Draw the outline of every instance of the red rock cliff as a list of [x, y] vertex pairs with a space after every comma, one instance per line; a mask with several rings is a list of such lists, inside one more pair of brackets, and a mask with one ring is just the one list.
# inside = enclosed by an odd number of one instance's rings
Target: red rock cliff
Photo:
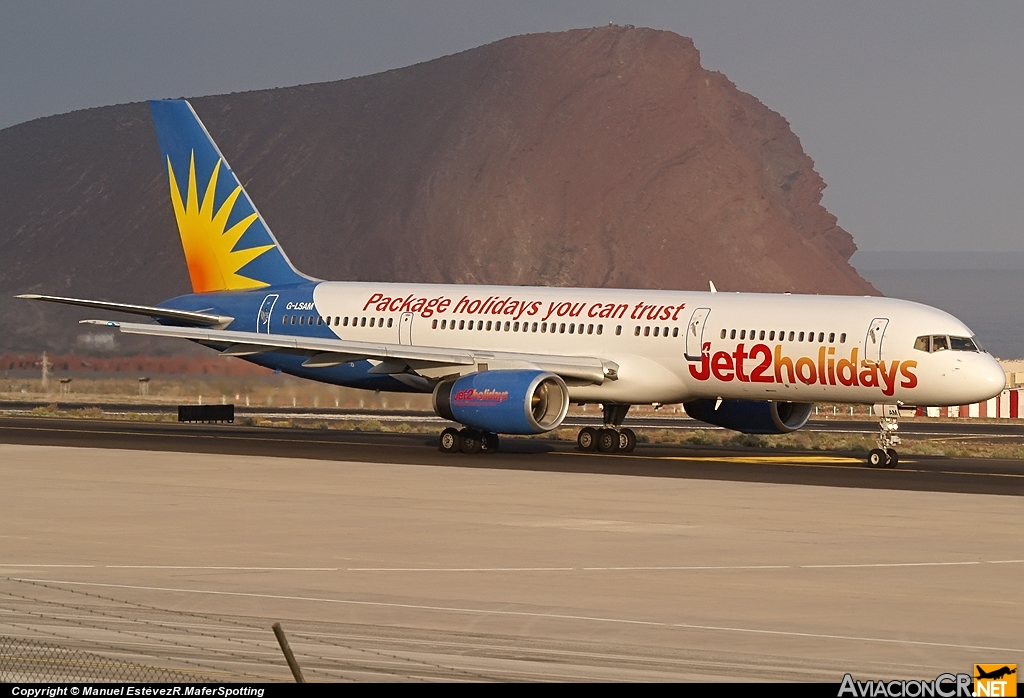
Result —
[[[820, 203], [824, 183], [784, 118], [737, 88], [720, 73], [704, 70], [691, 40], [665, 31], [611, 27], [518, 37], [388, 73], [328, 83], [191, 100], [294, 262], [302, 271], [327, 279], [706, 289], [709, 278], [722, 290], [863, 294], [876, 292], [847, 262], [857, 247]], [[0, 132], [0, 254], [9, 263], [0, 273], [0, 295], [37, 290], [147, 302], [190, 291], [155, 138], [145, 105], [123, 105], [36, 120]], [[81, 312], [16, 308], [21, 322], [11, 322], [11, 301], [0, 299], [0, 347], [18, 347], [59, 348], [71, 341], [51, 324]]]

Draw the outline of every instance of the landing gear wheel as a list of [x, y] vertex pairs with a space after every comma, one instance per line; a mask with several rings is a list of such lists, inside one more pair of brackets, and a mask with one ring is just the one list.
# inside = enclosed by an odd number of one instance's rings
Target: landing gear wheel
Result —
[[588, 452], [592, 452], [597, 450], [598, 431], [591, 427], [583, 427], [578, 434], [577, 441], [580, 451]]
[[619, 434], [615, 429], [604, 428], [599, 431], [597, 441], [598, 450], [603, 453], [611, 453], [616, 452], [619, 448]]
[[873, 449], [869, 452], [868, 459], [869, 465], [873, 467], [887, 467], [889, 459], [887, 456], [886, 452], [881, 449]]
[[634, 451], [637, 442], [635, 433], [631, 429], [625, 428], [619, 431], [619, 437], [618, 450], [623, 453], [630, 453]]
[[898, 464], [898, 455], [895, 450], [889, 449], [886, 453], [887, 457], [887, 461], [885, 467], [892, 469], [896, 468]]
[[469, 454], [479, 454], [482, 450], [483, 446], [483, 442], [480, 434], [474, 430], [464, 429], [459, 432], [461, 448], [462, 453]]
[[489, 453], [497, 452], [499, 445], [499, 436], [495, 433], [488, 432], [483, 435], [482, 441], [483, 451]]
[[441, 451], [445, 453], [456, 453], [460, 451], [461, 445], [461, 438], [458, 430], [453, 428], [447, 428], [441, 432], [439, 440], [439, 446]]

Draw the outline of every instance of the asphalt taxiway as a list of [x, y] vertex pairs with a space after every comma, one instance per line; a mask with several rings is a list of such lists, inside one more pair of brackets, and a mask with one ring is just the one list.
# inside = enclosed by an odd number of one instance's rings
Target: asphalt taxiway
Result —
[[307, 430], [4, 418], [0, 424], [0, 636], [41, 640], [142, 664], [219, 678], [288, 680], [289, 674], [269, 628], [280, 620], [308, 677], [313, 680], [838, 680], [848, 671], [860, 678], [931, 678], [944, 671], [969, 671], [973, 662], [1016, 662], [1024, 650], [1018, 631], [1024, 618], [1019, 582], [1024, 563], [1024, 513], [1019, 496], [1024, 473], [1013, 463], [908, 458], [898, 471], [874, 470], [843, 454], [751, 453], [643, 446], [632, 456], [581, 455], [568, 443], [529, 439], [505, 439], [503, 454], [447, 457], [437, 451], [433, 437]]

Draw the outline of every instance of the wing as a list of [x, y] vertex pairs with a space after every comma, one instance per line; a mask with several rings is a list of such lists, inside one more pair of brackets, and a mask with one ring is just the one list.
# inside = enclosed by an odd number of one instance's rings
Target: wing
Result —
[[302, 366], [309, 368], [327, 367], [365, 359], [379, 361], [369, 373], [382, 374], [399, 374], [434, 368], [474, 366], [483, 363], [492, 367], [533, 368], [550, 371], [568, 381], [587, 384], [601, 384], [607, 380], [616, 380], [619, 367], [615, 362], [594, 357], [537, 354], [351, 341], [340, 339], [327, 339], [201, 328], [182, 327], [97, 320], [82, 320], [82, 324], [95, 324], [117, 328], [123, 333], [188, 339], [221, 350], [222, 354], [230, 356], [250, 356], [263, 353], [276, 352], [309, 356]]
[[207, 326], [227, 327], [235, 318], [209, 313], [179, 310], [166, 308], [83, 299], [70, 298], [35, 294], [23, 294], [15, 296], [18, 298], [44, 301], [120, 312]]

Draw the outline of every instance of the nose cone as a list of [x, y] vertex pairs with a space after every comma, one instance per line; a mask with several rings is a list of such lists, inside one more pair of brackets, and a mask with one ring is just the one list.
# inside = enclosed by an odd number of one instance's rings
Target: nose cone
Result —
[[976, 355], [973, 365], [967, 373], [969, 377], [967, 388], [976, 395], [969, 402], [980, 402], [999, 395], [1006, 386], [1006, 378], [1002, 367], [990, 354], [984, 353]]

